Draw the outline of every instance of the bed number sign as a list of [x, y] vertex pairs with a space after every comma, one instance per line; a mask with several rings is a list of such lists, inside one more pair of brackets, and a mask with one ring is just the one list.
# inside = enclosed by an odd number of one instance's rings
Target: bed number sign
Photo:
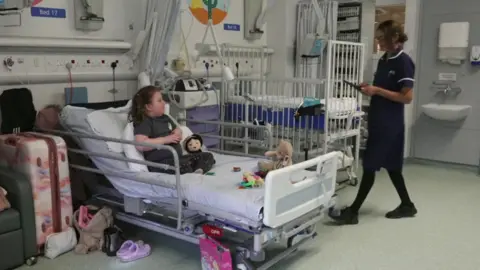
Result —
[[229, 31], [240, 31], [241, 28], [239, 24], [230, 24], [226, 23], [225, 25], [224, 23], [224, 30]]
[[41, 7], [31, 7], [31, 16], [34, 17], [54, 18], [66, 18], [66, 9], [51, 8]]

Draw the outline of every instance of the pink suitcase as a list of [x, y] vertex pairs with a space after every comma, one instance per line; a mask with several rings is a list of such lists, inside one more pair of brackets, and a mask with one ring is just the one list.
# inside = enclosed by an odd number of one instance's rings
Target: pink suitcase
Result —
[[0, 135], [0, 166], [9, 168], [26, 174], [31, 180], [33, 192], [36, 226], [37, 247], [42, 248], [48, 235], [64, 231], [71, 225], [71, 219], [73, 214], [67, 153], [66, 145], [63, 139], [59, 137], [38, 133], [29, 132], [24, 133]]
[[200, 238], [200, 244], [201, 258], [202, 270], [232, 270], [233, 268], [231, 254], [230, 250], [215, 240], [206, 236], [205, 238]]

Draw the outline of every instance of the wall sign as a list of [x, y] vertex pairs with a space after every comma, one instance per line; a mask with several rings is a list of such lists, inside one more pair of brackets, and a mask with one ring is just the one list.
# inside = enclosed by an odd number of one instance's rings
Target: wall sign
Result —
[[240, 27], [241, 28], [239, 24], [224, 24], [224, 30], [229, 31], [240, 31]]
[[51, 8], [41, 7], [31, 7], [31, 16], [34, 17], [56, 18], [66, 18], [66, 9]]
[[438, 76], [438, 80], [441, 81], [449, 81], [456, 82], [457, 80], [457, 74], [455, 73], [439, 73]]

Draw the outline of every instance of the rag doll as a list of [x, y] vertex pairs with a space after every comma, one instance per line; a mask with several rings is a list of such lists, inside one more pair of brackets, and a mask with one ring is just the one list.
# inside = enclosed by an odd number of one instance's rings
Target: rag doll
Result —
[[270, 171], [278, 169], [292, 165], [293, 148], [290, 142], [285, 140], [280, 140], [275, 151], [267, 151], [265, 154], [266, 157], [273, 158], [273, 160], [263, 160], [258, 162], [258, 166], [259, 170], [266, 173]]
[[187, 137], [184, 141], [184, 148], [186, 152], [190, 154], [202, 152], [203, 140], [201, 136], [197, 134], [192, 134], [191, 136]]

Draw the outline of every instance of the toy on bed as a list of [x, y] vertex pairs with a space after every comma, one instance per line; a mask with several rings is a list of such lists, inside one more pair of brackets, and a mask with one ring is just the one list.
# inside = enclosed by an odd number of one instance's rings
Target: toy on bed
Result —
[[11, 206], [6, 196], [7, 196], [7, 191], [1, 187], [0, 188], [0, 212], [1, 212], [5, 210], [10, 208]]
[[314, 116], [322, 114], [324, 110], [323, 105], [320, 101], [319, 99], [309, 97], [305, 97], [303, 101], [297, 109], [294, 115], [295, 119], [297, 119], [302, 116]]
[[276, 151], [267, 151], [264, 156], [269, 157], [274, 159], [272, 160], [262, 160], [258, 162], [258, 168], [260, 173], [264, 173], [265, 175], [270, 171], [286, 167], [292, 165], [292, 161], [293, 149], [292, 145], [289, 141], [285, 140], [280, 140], [277, 147]]
[[197, 153], [202, 152], [203, 141], [202, 137], [198, 134], [192, 134], [191, 136], [187, 137], [184, 141], [184, 147], [185, 151], [191, 154], [193, 153]]
[[262, 187], [265, 182], [262, 177], [261, 177], [250, 172], [244, 172], [243, 174], [243, 178], [242, 183], [240, 183], [239, 189], [256, 188]]

